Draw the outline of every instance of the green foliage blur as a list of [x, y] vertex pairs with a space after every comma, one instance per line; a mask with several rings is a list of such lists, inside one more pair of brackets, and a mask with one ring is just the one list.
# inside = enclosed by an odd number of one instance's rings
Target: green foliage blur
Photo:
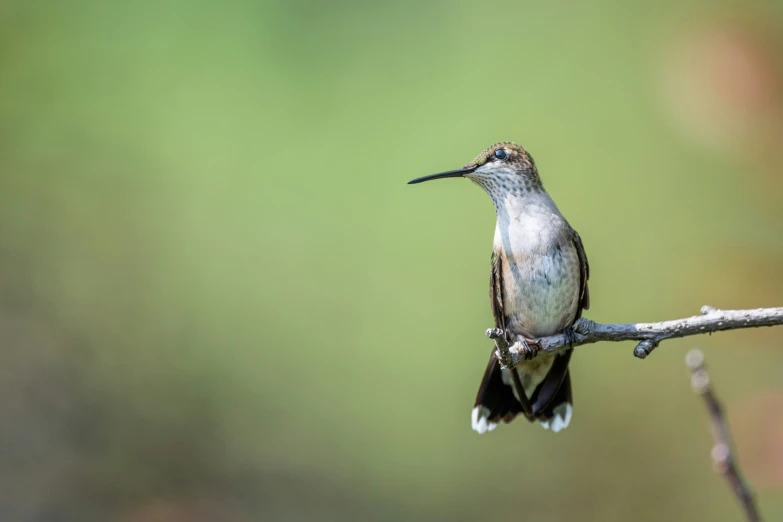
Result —
[[571, 361], [576, 410], [570, 428], [556, 435], [520, 419], [481, 437], [470, 430], [470, 410], [490, 352], [488, 274], [494, 217], [488, 197], [464, 179], [406, 186], [408, 179], [461, 166], [492, 142], [514, 140], [532, 151], [547, 189], [584, 240], [592, 269], [590, 319], [602, 322], [652, 321], [694, 315], [704, 303], [724, 309], [783, 305], [783, 118], [783, 10], [777, 1], [542, 2], [176, 1], [34, 3], [12, 0], [0, 5], [0, 521], [488, 520], [582, 521], [742, 520], [735, 499], [710, 466], [708, 417], [690, 387], [683, 357], [691, 346], [704, 349], [716, 389], [727, 404], [741, 458], [767, 521], [783, 518], [783, 329], [755, 330], [666, 342], [645, 362], [632, 358], [633, 343], [579, 347]]

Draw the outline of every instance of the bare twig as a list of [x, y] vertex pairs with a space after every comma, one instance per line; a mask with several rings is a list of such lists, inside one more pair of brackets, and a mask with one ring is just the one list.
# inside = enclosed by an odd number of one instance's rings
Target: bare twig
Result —
[[711, 387], [709, 375], [705, 367], [703, 354], [698, 350], [691, 350], [686, 357], [686, 364], [691, 372], [691, 383], [693, 390], [703, 398], [711, 419], [715, 443], [711, 451], [715, 471], [725, 477], [744, 510], [748, 522], [759, 522], [760, 518], [752, 493], [748, 485], [742, 478], [732, 452], [730, 433], [723, 409]]
[[[634, 355], [644, 360], [661, 341], [668, 339], [735, 329], [779, 325], [783, 324], [783, 307], [748, 310], [720, 310], [704, 305], [699, 316], [654, 323], [601, 324], [582, 318], [575, 323], [572, 347], [602, 341], [622, 341], [633, 340], [640, 341], [634, 350]], [[500, 362], [506, 367], [512, 367], [522, 361], [531, 359], [541, 352], [554, 353], [569, 345], [569, 341], [564, 333], [535, 340], [528, 344], [540, 349], [529, 350], [520, 342], [516, 342], [509, 346], [501, 329], [493, 328], [486, 331], [487, 336], [494, 340]]]

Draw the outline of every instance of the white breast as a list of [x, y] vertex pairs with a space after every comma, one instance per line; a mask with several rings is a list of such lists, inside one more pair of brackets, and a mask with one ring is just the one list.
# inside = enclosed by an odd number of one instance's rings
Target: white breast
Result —
[[577, 306], [579, 287], [579, 267], [575, 249], [564, 246], [558, 251], [545, 254], [535, 254], [519, 258], [506, 257], [506, 263], [503, 270], [504, 298], [504, 311], [507, 317], [507, 328], [516, 333], [530, 337], [541, 337], [561, 333], [564, 327], [574, 320]]
[[575, 246], [567, 234], [568, 225], [547, 196], [546, 200], [519, 205], [499, 210], [495, 236], [494, 247], [501, 255], [504, 296], [504, 311], [507, 318], [507, 328], [514, 333], [534, 338], [561, 333], [575, 318], [580, 290], [580, 268], [578, 255]]

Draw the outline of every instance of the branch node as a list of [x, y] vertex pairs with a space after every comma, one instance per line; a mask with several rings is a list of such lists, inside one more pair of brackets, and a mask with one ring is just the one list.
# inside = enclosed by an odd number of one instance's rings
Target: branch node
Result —
[[705, 305], [701, 307], [700, 311], [701, 315], [707, 315], [714, 312], [718, 311], [719, 310], [715, 308], [708, 305]]
[[634, 352], [634, 356], [640, 359], [644, 359], [657, 347], [659, 343], [651, 339], [644, 339], [635, 347]]
[[691, 377], [691, 385], [694, 392], [700, 395], [704, 395], [709, 388], [710, 380], [709, 375], [704, 369], [694, 371]]
[[715, 470], [718, 473], [724, 474], [729, 470], [731, 454], [729, 446], [723, 443], [719, 443], [714, 445], [711, 451], [711, 456]]
[[503, 336], [504, 332], [502, 329], [498, 328], [490, 328], [486, 330], [486, 336], [494, 340], [499, 338]]
[[685, 362], [688, 369], [692, 371], [696, 371], [702, 368], [704, 363], [704, 356], [702, 352], [698, 349], [693, 349], [686, 354]]
[[502, 368], [510, 368], [514, 366], [514, 362], [510, 350], [506, 336], [505, 331], [499, 328], [491, 328], [486, 330], [487, 337], [494, 340], [495, 345], [496, 355], [500, 363]]

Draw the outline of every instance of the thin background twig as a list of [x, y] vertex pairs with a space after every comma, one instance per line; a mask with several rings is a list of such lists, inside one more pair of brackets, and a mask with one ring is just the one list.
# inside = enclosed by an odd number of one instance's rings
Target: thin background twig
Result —
[[759, 522], [760, 518], [751, 489], [743, 479], [738, 468], [732, 449], [730, 432], [723, 408], [712, 389], [709, 376], [704, 364], [704, 356], [700, 350], [691, 350], [686, 357], [686, 364], [691, 373], [691, 384], [694, 391], [702, 397], [709, 414], [712, 425], [712, 430], [715, 441], [711, 454], [715, 471], [725, 477], [735, 495], [739, 501], [749, 522]]

